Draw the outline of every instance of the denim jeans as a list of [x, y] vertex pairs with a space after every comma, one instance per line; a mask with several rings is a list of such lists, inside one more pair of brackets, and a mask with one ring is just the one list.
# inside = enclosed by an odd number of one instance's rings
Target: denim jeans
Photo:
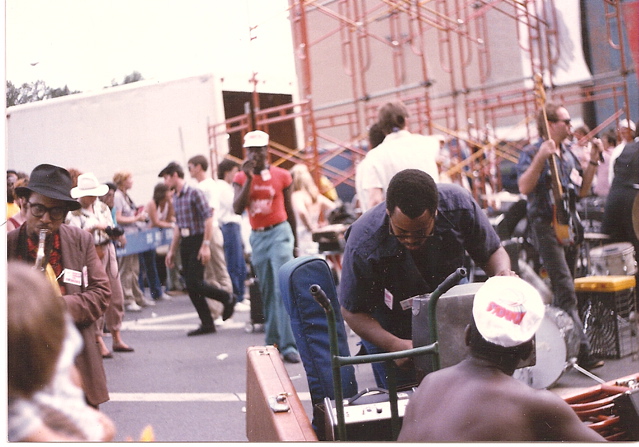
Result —
[[533, 238], [533, 242], [540, 256], [542, 263], [549, 275], [553, 296], [552, 305], [565, 311], [574, 321], [576, 330], [580, 337], [580, 353], [590, 354], [590, 344], [578, 312], [578, 303], [574, 285], [573, 275], [575, 267], [577, 247], [562, 247], [557, 240], [554, 229], [550, 223], [534, 219], [531, 226]]
[[265, 333], [267, 345], [275, 345], [283, 355], [293, 352], [297, 352], [297, 347], [292, 330], [289, 317], [281, 297], [278, 277], [278, 273], [281, 266], [293, 258], [294, 237], [289, 222], [284, 222], [271, 229], [263, 232], [252, 231], [249, 239], [252, 249], [252, 261], [260, 287], [263, 302], [265, 317]]
[[140, 289], [144, 291], [145, 285], [145, 277], [150, 287], [152, 299], [158, 299], [162, 294], [162, 286], [157, 269], [156, 258], [156, 251], [154, 249], [139, 254], [139, 262], [140, 266], [139, 283]]
[[243, 300], [245, 292], [245, 283], [247, 271], [242, 240], [240, 223], [228, 223], [221, 226], [224, 241], [223, 244], [227, 268], [233, 287], [233, 291], [237, 298], [238, 303]]

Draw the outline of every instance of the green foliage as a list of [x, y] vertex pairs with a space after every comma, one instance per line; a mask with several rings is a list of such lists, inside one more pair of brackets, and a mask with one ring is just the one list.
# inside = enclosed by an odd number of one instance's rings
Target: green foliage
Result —
[[16, 105], [29, 103], [46, 99], [64, 96], [76, 93], [81, 93], [78, 91], [71, 91], [66, 84], [63, 88], [49, 88], [44, 81], [40, 80], [30, 83], [24, 83], [20, 86], [15, 86], [12, 82], [7, 80], [6, 83], [6, 106], [8, 107]]
[[138, 71], [134, 71], [130, 74], [125, 76], [123, 82], [119, 84], [114, 78], [111, 82], [111, 87], [137, 82], [145, 79], [143, 77]]
[[[6, 106], [8, 107], [47, 99], [60, 97], [72, 94], [80, 93], [80, 91], [72, 90], [66, 85], [60, 88], [52, 88], [46, 85], [45, 81], [40, 80], [30, 83], [24, 83], [19, 86], [14, 85], [11, 81], [6, 80]], [[122, 83], [119, 83], [114, 80], [111, 81], [112, 86], [122, 85], [144, 80], [143, 76], [138, 71], [134, 71], [130, 74], [125, 76]]]

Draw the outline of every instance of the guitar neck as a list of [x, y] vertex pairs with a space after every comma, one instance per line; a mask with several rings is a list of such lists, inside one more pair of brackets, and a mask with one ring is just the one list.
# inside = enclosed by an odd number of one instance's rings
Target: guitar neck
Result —
[[548, 160], [549, 160], [551, 175], [551, 184], [553, 192], [554, 197], [556, 202], [563, 198], [563, 188], [559, 176], [559, 169], [557, 163], [557, 155], [553, 154]]

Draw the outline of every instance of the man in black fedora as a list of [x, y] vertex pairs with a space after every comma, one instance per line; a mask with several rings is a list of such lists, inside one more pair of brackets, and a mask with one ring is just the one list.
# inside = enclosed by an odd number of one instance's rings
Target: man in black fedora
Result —
[[[108, 278], [95, 249], [92, 235], [79, 228], [64, 224], [67, 212], [80, 208], [80, 204], [69, 195], [73, 184], [68, 171], [60, 167], [42, 163], [31, 172], [29, 186], [19, 188], [26, 198], [27, 215], [25, 224], [7, 234], [7, 254], [9, 259], [16, 259], [35, 266], [36, 260], [61, 296], [71, 317], [83, 338], [83, 349], [77, 357], [75, 363], [82, 379], [83, 389], [88, 403], [95, 407], [109, 399], [102, 359], [96, 340], [96, 322], [103, 314], [108, 306], [111, 292]], [[38, 257], [40, 232], [47, 234], [43, 261]]]

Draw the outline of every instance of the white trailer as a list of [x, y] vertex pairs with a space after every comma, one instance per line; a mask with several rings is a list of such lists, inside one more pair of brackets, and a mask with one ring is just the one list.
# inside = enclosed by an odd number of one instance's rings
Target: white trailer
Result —
[[[129, 192], [136, 204], [143, 205], [151, 199], [154, 186], [159, 182], [158, 173], [168, 162], [177, 161], [186, 169], [187, 159], [200, 153], [211, 159], [211, 148], [217, 148], [217, 161], [229, 151], [225, 135], [221, 135], [215, 144], [209, 144], [208, 125], [226, 120], [223, 90], [241, 91], [237, 85], [231, 85], [230, 79], [207, 74], [167, 82], [145, 81], [109, 88], [99, 92], [76, 94], [8, 108], [6, 122], [7, 168], [28, 173], [38, 164], [47, 163], [93, 173], [103, 182], [111, 181], [114, 173], [121, 170], [132, 171], [134, 184]], [[294, 82], [277, 82], [269, 84], [269, 90], [279, 84], [273, 93], [293, 95]]]

